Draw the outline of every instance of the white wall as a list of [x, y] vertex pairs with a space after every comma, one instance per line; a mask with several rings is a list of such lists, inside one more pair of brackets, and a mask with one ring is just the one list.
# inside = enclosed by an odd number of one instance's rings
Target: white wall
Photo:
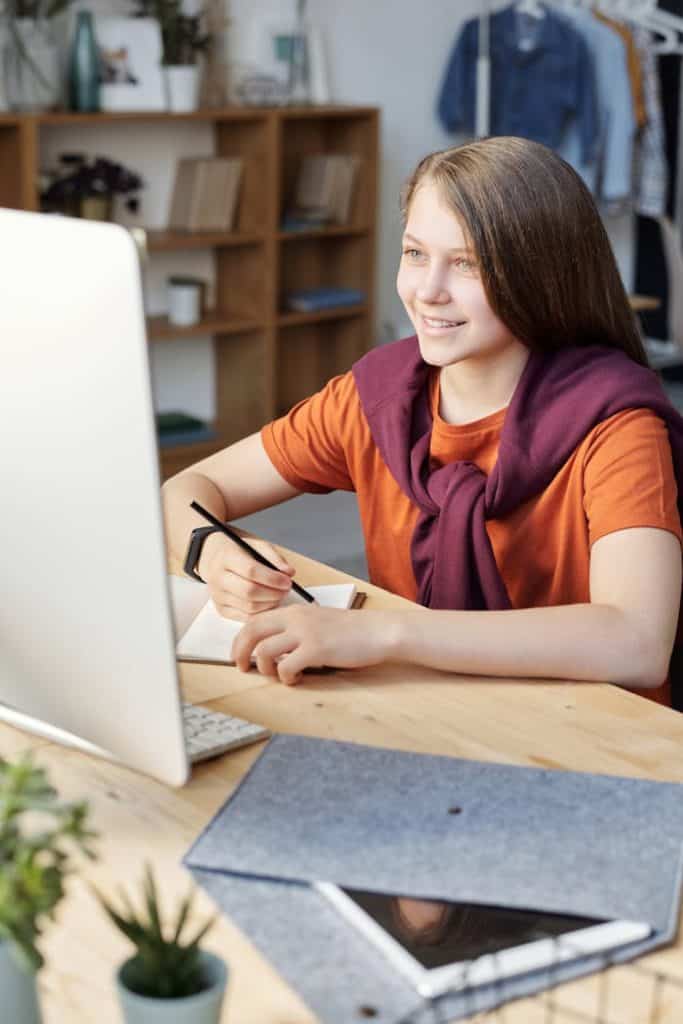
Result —
[[[309, 18], [323, 30], [333, 102], [376, 105], [381, 109], [381, 154], [379, 196], [377, 339], [400, 335], [411, 328], [394, 290], [401, 230], [398, 202], [400, 186], [420, 158], [428, 152], [459, 141], [443, 132], [435, 114], [437, 95], [451, 47], [462, 23], [479, 13], [481, 0], [423, 0], [422, 5], [410, 0], [308, 0]], [[211, 133], [206, 125], [128, 127], [54, 132], [43, 151], [45, 161], [68, 148], [100, 152], [139, 170], [147, 180], [140, 220], [150, 226], [164, 226], [176, 160], [181, 156], [210, 153]], [[157, 405], [164, 409], [182, 407], [200, 416], [212, 416], [211, 341], [201, 339], [152, 345]], [[230, 12], [229, 50], [234, 66], [258, 63], [263, 57], [267, 26], [286, 23], [294, 17], [295, 0], [225, 0]], [[209, 253], [155, 254], [150, 268], [150, 312], [164, 311], [164, 280], [167, 274], [191, 269], [211, 280], [211, 261]], [[607, 226], [627, 287], [632, 281], [632, 227], [630, 215], [610, 220]], [[79, 0], [79, 5], [103, 14], [130, 13], [127, 0]]]

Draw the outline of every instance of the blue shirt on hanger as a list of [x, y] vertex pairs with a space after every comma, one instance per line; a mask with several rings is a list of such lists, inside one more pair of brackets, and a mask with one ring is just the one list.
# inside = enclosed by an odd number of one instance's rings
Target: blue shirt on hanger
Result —
[[636, 124], [624, 41], [613, 30], [596, 19], [587, 11], [578, 9], [564, 14], [584, 37], [596, 70], [598, 118], [596, 160], [586, 161], [582, 156], [582, 139], [576, 123], [569, 125], [558, 151], [562, 157], [572, 164], [597, 197], [608, 203], [622, 200], [631, 195], [633, 152]]
[[[593, 158], [596, 144], [597, 116], [593, 65], [585, 40], [565, 19], [548, 10], [536, 23], [525, 47], [520, 31], [521, 21], [512, 5], [490, 17], [491, 92], [491, 117], [490, 134], [523, 136], [555, 148], [559, 145], [569, 120], [575, 118], [579, 129], [582, 159], [589, 163]], [[446, 131], [473, 134], [475, 129], [476, 75], [479, 34], [479, 19], [471, 19], [462, 29], [449, 60], [438, 103], [438, 115]]]

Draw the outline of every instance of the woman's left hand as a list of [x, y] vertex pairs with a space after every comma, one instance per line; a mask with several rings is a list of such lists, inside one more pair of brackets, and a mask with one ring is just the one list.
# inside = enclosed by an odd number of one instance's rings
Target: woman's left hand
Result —
[[296, 684], [305, 668], [322, 666], [352, 668], [374, 665], [388, 658], [393, 630], [392, 613], [333, 609], [316, 606], [289, 605], [256, 614], [248, 620], [233, 642], [232, 655], [238, 668], [247, 672], [253, 656], [260, 674], [276, 677], [286, 685]]

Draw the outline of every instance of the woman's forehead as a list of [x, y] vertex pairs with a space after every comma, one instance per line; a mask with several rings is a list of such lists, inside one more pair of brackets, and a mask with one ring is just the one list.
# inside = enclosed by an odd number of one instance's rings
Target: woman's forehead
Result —
[[471, 240], [461, 220], [452, 209], [445, 198], [441, 187], [431, 181], [418, 185], [414, 192], [408, 208], [404, 233], [427, 245], [446, 250], [471, 248]]

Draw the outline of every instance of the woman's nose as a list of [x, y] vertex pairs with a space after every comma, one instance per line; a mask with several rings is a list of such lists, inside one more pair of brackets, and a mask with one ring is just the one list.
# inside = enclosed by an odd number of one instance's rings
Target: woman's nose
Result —
[[450, 301], [450, 294], [447, 287], [444, 274], [436, 268], [430, 268], [429, 272], [421, 279], [416, 290], [417, 298], [425, 302], [437, 303]]

